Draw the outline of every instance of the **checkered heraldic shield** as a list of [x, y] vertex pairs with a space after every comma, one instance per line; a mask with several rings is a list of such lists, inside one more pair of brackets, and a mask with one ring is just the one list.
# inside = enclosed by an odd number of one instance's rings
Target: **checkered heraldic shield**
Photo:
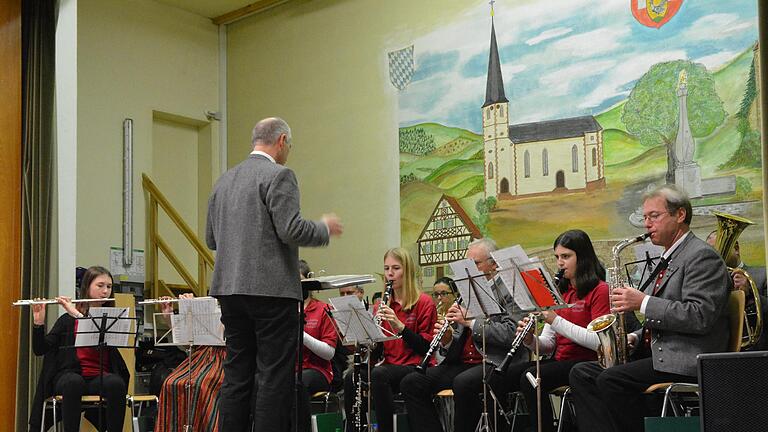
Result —
[[414, 46], [412, 45], [405, 48], [388, 53], [389, 63], [390, 81], [394, 87], [401, 91], [405, 89], [410, 82], [414, 71], [414, 60], [413, 56], [414, 50]]

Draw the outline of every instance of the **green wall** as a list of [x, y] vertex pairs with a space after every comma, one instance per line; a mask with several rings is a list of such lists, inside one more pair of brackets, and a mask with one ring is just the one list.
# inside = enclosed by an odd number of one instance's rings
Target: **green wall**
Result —
[[465, 0], [436, 1], [378, 0], [296, 0], [230, 25], [227, 33], [228, 79], [228, 165], [233, 166], [250, 152], [249, 131], [257, 120], [270, 116], [281, 116], [293, 126], [294, 146], [287, 165], [297, 172], [302, 195], [302, 209], [305, 217], [316, 218], [328, 211], [335, 211], [345, 222], [345, 234], [326, 249], [303, 249], [301, 254], [315, 270], [326, 269], [328, 274], [369, 273], [381, 272], [383, 251], [400, 243], [397, 132], [397, 91], [389, 82], [387, 52], [410, 45], [414, 39], [450, 22], [472, 3]]

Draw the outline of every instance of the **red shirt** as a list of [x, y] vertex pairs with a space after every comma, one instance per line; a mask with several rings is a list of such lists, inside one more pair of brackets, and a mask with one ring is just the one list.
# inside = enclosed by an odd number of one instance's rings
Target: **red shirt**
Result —
[[[393, 301], [390, 306], [405, 327], [418, 334], [428, 341], [432, 341], [432, 330], [437, 318], [437, 313], [436, 308], [432, 300], [428, 295], [421, 293], [415, 305], [408, 311], [403, 310], [399, 302]], [[405, 342], [402, 338], [386, 341], [385, 340], [383, 353], [384, 357], [384, 363], [398, 365], [418, 365], [423, 358], [423, 355], [414, 352]], [[382, 321], [382, 327], [395, 333], [387, 321]]]
[[[578, 299], [575, 288], [571, 284], [563, 297], [566, 303], [574, 305], [570, 308], [558, 310], [556, 313], [561, 317], [579, 326], [586, 328], [590, 321], [600, 316], [610, 313], [609, 300], [609, 288], [606, 282], [600, 280], [600, 283], [582, 299]], [[582, 346], [559, 334], [556, 334], [556, 351], [554, 356], [556, 360], [596, 360], [597, 356], [596, 352], [588, 348]]]
[[[99, 351], [97, 347], [78, 347], [76, 350], [76, 354], [81, 366], [81, 375], [84, 377], [92, 377], [100, 375], [100, 371], [108, 371], [110, 365], [108, 352], [108, 348], [102, 349], [102, 358], [103, 360], [101, 364], [102, 368], [100, 369], [99, 355], [98, 354]], [[76, 319], [74, 328], [76, 333], [77, 331], [78, 322]]]
[[[304, 309], [305, 315], [305, 322], [304, 331], [313, 337], [335, 348], [337, 339], [337, 334], [330, 317], [325, 312], [326, 304], [313, 298]], [[333, 376], [332, 372], [331, 361], [320, 358], [305, 346], [303, 349], [303, 358], [302, 369], [314, 369], [322, 373], [330, 385]]]

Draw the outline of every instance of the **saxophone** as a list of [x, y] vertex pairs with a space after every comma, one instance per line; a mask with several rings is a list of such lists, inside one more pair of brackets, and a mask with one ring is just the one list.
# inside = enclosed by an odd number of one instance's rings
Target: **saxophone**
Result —
[[[597, 334], [600, 342], [597, 352], [599, 362], [604, 369], [620, 364], [628, 363], [627, 337], [624, 312], [613, 314], [607, 314], [596, 318], [588, 324], [587, 329]], [[649, 232], [639, 236], [626, 239], [616, 244], [612, 249], [612, 267], [606, 269], [607, 279], [609, 287], [609, 296], [613, 296], [613, 289], [625, 287], [628, 283], [621, 272], [620, 255], [623, 249], [635, 243], [643, 241], [650, 236]]]

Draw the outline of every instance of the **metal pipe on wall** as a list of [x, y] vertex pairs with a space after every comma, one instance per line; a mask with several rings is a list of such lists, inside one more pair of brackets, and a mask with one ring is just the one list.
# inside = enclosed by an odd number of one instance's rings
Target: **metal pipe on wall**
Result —
[[132, 200], [133, 194], [132, 171], [133, 130], [133, 120], [127, 117], [123, 123], [123, 263], [126, 268], [132, 265], [132, 221], [133, 213]]

